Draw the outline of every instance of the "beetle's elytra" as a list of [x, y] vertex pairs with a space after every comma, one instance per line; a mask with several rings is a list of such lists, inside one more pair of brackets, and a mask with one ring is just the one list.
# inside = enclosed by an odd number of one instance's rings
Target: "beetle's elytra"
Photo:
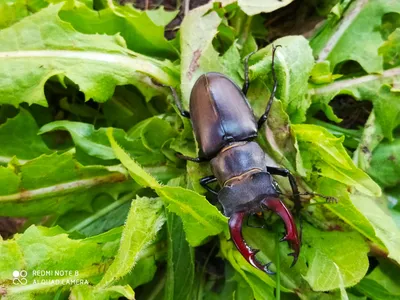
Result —
[[[190, 118], [199, 148], [199, 154], [197, 158], [186, 157], [180, 154], [177, 156], [183, 159], [197, 162], [210, 161], [213, 174], [202, 179], [200, 183], [206, 189], [217, 196], [224, 210], [224, 214], [230, 218], [229, 225], [232, 239], [237, 248], [247, 261], [257, 268], [270, 274], [274, 273], [269, 269], [270, 263], [263, 265], [254, 257], [259, 250], [250, 249], [242, 235], [242, 225], [246, 216], [268, 209], [278, 214], [285, 223], [286, 235], [282, 240], [288, 241], [294, 252], [290, 254], [294, 257], [293, 266], [296, 262], [299, 255], [301, 243], [293, 216], [280, 199], [278, 190], [271, 175], [278, 175], [288, 177], [294, 194], [295, 206], [298, 210], [301, 206], [298, 189], [294, 178], [288, 170], [267, 166], [265, 153], [254, 139], [257, 137], [258, 131], [267, 119], [277, 86], [277, 82], [274, 69], [274, 62], [276, 47], [273, 47], [272, 62], [272, 73], [274, 81], [274, 86], [264, 114], [257, 122], [253, 112], [246, 98], [248, 83], [247, 57], [245, 61], [245, 84], [241, 90], [234, 82], [224, 75], [219, 73], [206, 73], [199, 77], [192, 89], [190, 100], [190, 112], [185, 112], [176, 96], [175, 103], [183, 116]], [[217, 192], [208, 185], [216, 181], [220, 184], [221, 189]]]

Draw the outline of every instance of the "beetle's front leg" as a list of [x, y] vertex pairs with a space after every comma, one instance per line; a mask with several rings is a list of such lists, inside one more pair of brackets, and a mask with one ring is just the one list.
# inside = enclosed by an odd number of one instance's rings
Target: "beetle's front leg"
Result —
[[183, 117], [191, 119], [190, 118], [190, 114], [188, 111], [184, 110], [182, 104], [176, 91], [172, 86], [165, 85], [157, 82], [153, 80], [152, 82], [156, 85], [163, 87], [168, 87], [170, 90], [174, 100], [174, 102], [180, 113]]
[[200, 185], [205, 189], [210, 192], [215, 196], [218, 196], [218, 192], [213, 189], [207, 185], [209, 184], [217, 181], [216, 177], [212, 175], [211, 176], [207, 176], [201, 179], [200, 180]]
[[288, 178], [293, 194], [294, 201], [296, 213], [299, 213], [302, 207], [299, 190], [295, 179], [288, 169], [272, 167], [267, 166], [267, 171], [272, 175], [276, 175]]

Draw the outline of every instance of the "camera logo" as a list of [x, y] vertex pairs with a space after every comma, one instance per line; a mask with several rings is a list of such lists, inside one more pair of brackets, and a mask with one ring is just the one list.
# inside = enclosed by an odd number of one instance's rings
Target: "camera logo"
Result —
[[21, 271], [16, 270], [12, 272], [13, 278], [13, 284], [16, 285], [25, 285], [27, 284], [27, 280], [26, 278], [28, 274], [26, 270], [19, 270]]

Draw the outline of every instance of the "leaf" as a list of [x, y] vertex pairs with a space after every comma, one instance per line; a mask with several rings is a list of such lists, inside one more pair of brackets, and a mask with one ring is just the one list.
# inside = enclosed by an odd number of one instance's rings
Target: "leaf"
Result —
[[111, 4], [112, 2], [104, 1], [106, 7], [98, 11], [83, 5], [75, 4], [75, 9], [71, 10], [69, 9], [61, 11], [60, 15], [61, 19], [70, 23], [78, 31], [85, 34], [102, 34], [113, 35], [120, 34], [126, 42], [128, 49], [144, 54], [156, 57], [175, 59], [178, 51], [174, 48], [171, 42], [167, 41], [164, 35], [164, 27], [177, 15], [178, 11], [166, 11], [160, 7], [154, 10], [142, 11], [137, 9], [131, 5], [117, 5]]
[[374, 150], [372, 154], [370, 166], [367, 171], [375, 181], [379, 183], [383, 188], [390, 187], [394, 187], [399, 186], [400, 182], [400, 140], [397, 136], [393, 142], [385, 141], [381, 142]]
[[400, 287], [399, 268], [396, 266], [385, 261], [381, 260], [379, 265], [358, 284], [355, 288], [372, 299], [382, 300], [385, 299], [400, 299]]
[[386, 69], [396, 67], [400, 65], [400, 59], [398, 55], [400, 51], [400, 28], [397, 28], [393, 33], [389, 35], [388, 40], [384, 42], [382, 46], [379, 49], [379, 54], [383, 56], [384, 65]]
[[396, 224], [389, 213], [383, 210], [378, 204], [378, 199], [367, 197], [364, 195], [356, 194], [351, 196], [351, 200], [357, 208], [370, 222], [373, 226], [375, 230], [376, 235], [383, 243], [386, 247], [388, 251], [388, 257], [400, 263], [400, 229], [396, 225]]
[[[248, 263], [241, 255], [236, 249], [233, 243], [221, 238], [220, 240], [221, 250], [223, 257], [228, 260], [237, 273], [240, 274], [242, 280], [244, 280], [249, 285], [252, 290], [254, 295], [254, 299], [273, 299], [273, 287], [275, 287], [275, 281], [265, 273], [252, 267]], [[282, 291], [290, 291], [290, 290], [283, 288], [282, 287]]]
[[70, 299], [79, 300], [99, 300], [118, 299], [122, 297], [129, 299], [135, 299], [135, 295], [133, 290], [129, 285], [121, 286], [114, 286], [105, 289], [99, 290], [92, 286], [88, 285], [74, 285], [71, 289]]
[[[384, 138], [381, 127], [377, 124], [375, 115], [374, 110], [372, 110], [365, 125], [365, 127], [363, 131], [361, 140], [353, 156], [353, 160], [358, 167], [367, 172], [370, 167], [372, 156], [374, 150]], [[379, 183], [379, 182], [375, 177], [374, 179]], [[368, 174], [371, 175], [371, 173]]]
[[5, 28], [16, 22], [21, 19], [27, 16], [29, 12], [28, 11], [27, 7], [25, 5], [25, 1], [21, 0], [18, 0], [14, 1], [2, 1], [0, 4], [0, 29]]
[[199, 76], [207, 72], [220, 72], [226, 75], [241, 86], [242, 80], [239, 76], [239, 70], [242, 71], [242, 65], [239, 53], [237, 49], [237, 45], [233, 44], [229, 50], [221, 57], [217, 51], [213, 48], [212, 42], [217, 33], [221, 20], [216, 11], [207, 12], [211, 7], [210, 3], [190, 11], [185, 17], [181, 25], [180, 37], [182, 47], [181, 52], [181, 84], [182, 100], [184, 104], [188, 104], [192, 87]]
[[152, 97], [160, 89], [149, 83], [147, 75], [155, 78], [161, 83], [176, 86], [176, 79], [173, 69], [165, 64], [142, 56], [136, 57], [126, 49], [125, 41], [118, 35], [111, 36], [82, 34], [74, 30], [70, 24], [60, 20], [58, 14], [63, 4], [57, 4], [44, 9], [7, 28], [0, 31], [0, 61], [3, 68], [0, 71], [0, 104], [10, 104], [16, 106], [23, 101], [31, 104], [35, 103], [44, 106], [48, 106], [43, 91], [44, 84], [50, 77], [55, 76], [67, 77], [77, 84], [87, 100], [92, 98], [96, 101], [103, 102], [111, 98], [116, 85], [133, 84], [147, 97]]
[[346, 287], [352, 286], [359, 282], [367, 272], [369, 264], [367, 255], [369, 251], [369, 247], [360, 235], [355, 232], [322, 232], [310, 226], [304, 226], [304, 240], [308, 246], [303, 248], [305, 253], [304, 254], [309, 264], [309, 268], [305, 277], [308, 282], [314, 291], [326, 291], [335, 289], [339, 287], [343, 284]]
[[140, 258], [141, 254], [155, 238], [157, 233], [161, 228], [165, 221], [165, 218], [162, 211], [162, 202], [156, 199], [144, 198], [136, 198], [132, 203], [131, 209], [128, 216], [124, 230], [122, 234], [120, 247], [114, 261], [113, 262], [104, 275], [98, 286], [100, 288], [109, 287], [112, 283], [130, 272]]
[[41, 138], [37, 135], [38, 127], [35, 120], [27, 110], [20, 108], [20, 112], [16, 117], [7, 120], [5, 124], [0, 125], [0, 141], [7, 141], [6, 143], [2, 143], [0, 150], [0, 164], [6, 164], [12, 160], [12, 157], [16, 156], [18, 160], [22, 164], [43, 154], [50, 154], [51, 152]]
[[[112, 249], [108, 240], [108, 235], [99, 236], [96, 241], [89, 239], [73, 240], [59, 227], [48, 228], [31, 226], [22, 234], [18, 234], [11, 240], [1, 241], [0, 280], [2, 287], [2, 293], [11, 299], [32, 299], [42, 294], [53, 294], [59, 289], [67, 289], [71, 286], [77, 284], [87, 285], [96, 282], [96, 279], [110, 263], [109, 258], [116, 253], [117, 248]], [[13, 277], [23, 281], [22, 269], [26, 271], [26, 284], [13, 284]], [[14, 271], [19, 271], [21, 276], [15, 276]]]
[[191, 299], [192, 292], [193, 288], [195, 264], [194, 263], [194, 249], [190, 247], [190, 246], [186, 240], [182, 222], [178, 216], [172, 213], [167, 213], [168, 247], [167, 270], [167, 279], [165, 287], [165, 299]]
[[309, 93], [312, 98], [313, 106], [314, 111], [321, 109], [325, 112], [326, 116], [337, 123], [338, 118], [331, 118], [334, 114], [332, 109], [328, 104], [335, 96], [344, 94], [352, 96], [357, 100], [367, 100], [372, 101], [377, 123], [382, 129], [384, 136], [391, 140], [393, 137], [392, 132], [400, 123], [400, 104], [397, 100], [400, 94], [394, 87], [400, 82], [400, 68], [393, 68], [382, 73], [382, 75], [368, 75], [355, 78], [336, 81], [330, 84], [324, 85], [314, 86], [314, 88], [309, 90]]
[[227, 219], [213, 206], [207, 201], [205, 197], [198, 194], [196, 192], [179, 187], [163, 186], [159, 183], [149, 174], [144, 170], [118, 145], [113, 136], [113, 128], [108, 128], [107, 133], [115, 154], [121, 162], [128, 170], [133, 179], [141, 185], [153, 188], [162, 199], [169, 211], [176, 213], [182, 220], [186, 234], [186, 238], [191, 246], [197, 246], [209, 236], [216, 235], [224, 231], [227, 236]]
[[294, 0], [281, 1], [249, 0], [238, 0], [238, 4], [241, 9], [247, 14], [251, 16], [254, 15], [262, 13], [268, 13], [274, 11], [291, 3]]
[[[294, 124], [305, 121], [305, 114], [311, 103], [310, 99], [306, 97], [308, 80], [314, 64], [314, 59], [312, 55], [312, 51], [306, 39], [301, 36], [291, 36], [278, 39], [273, 42], [275, 46], [281, 45], [275, 52], [275, 67], [278, 83], [276, 97], [282, 101], [285, 110]], [[272, 44], [258, 51], [250, 58], [250, 73], [252, 79], [261, 76], [265, 78], [268, 74], [272, 89], [272, 76], [270, 76], [272, 59]], [[266, 107], [268, 97], [264, 102]]]
[[400, 11], [400, 2], [393, 0], [376, 0], [372, 1], [363, 0], [359, 1], [345, 1], [341, 6], [346, 10], [340, 20], [337, 18], [331, 18], [328, 23], [311, 41], [311, 45], [314, 50], [314, 55], [318, 57], [318, 62], [329, 60], [331, 64], [331, 71], [340, 63], [349, 60], [357, 61], [367, 73], [379, 73], [383, 71], [383, 60], [378, 51], [379, 46], [383, 43], [383, 39], [378, 29], [376, 28], [380, 28], [384, 14]]
[[[154, 117], [145, 120], [132, 128], [128, 135], [121, 129], [114, 129], [115, 137], [120, 144], [123, 145], [136, 160], [145, 165], [165, 164], [166, 159], [162, 153], [161, 149], [164, 143], [175, 137], [177, 133], [170, 125], [167, 121]], [[82, 151], [91, 156], [99, 158], [103, 160], [112, 160], [116, 159], [106, 134], [106, 128], [95, 129], [93, 125], [81, 122], [61, 121], [57, 121], [46, 124], [39, 130], [39, 134], [59, 130], [66, 130], [70, 133], [78, 151]]]
[[311, 171], [315, 177], [316, 173], [322, 176], [330, 178], [343, 183], [349, 186], [352, 186], [364, 194], [380, 196], [381, 192], [380, 187], [361, 170], [356, 167], [346, 152], [342, 144], [343, 139], [334, 137], [324, 128], [319, 126], [303, 124], [299, 125], [291, 125], [299, 143], [300, 153], [305, 164], [308, 165], [307, 172], [310, 177]]
[[113, 199], [109, 194], [98, 195], [91, 203], [91, 211], [70, 211], [60, 217], [56, 220], [56, 224], [70, 232], [78, 232], [87, 237], [96, 235], [117, 227], [124, 225], [125, 221], [127, 217], [132, 200], [135, 196], [139, 187], [133, 184], [132, 189], [128, 194], [124, 195], [117, 200]]
[[44, 155], [32, 160], [21, 166], [17, 165], [12, 165], [8, 168], [4, 167], [0, 167], [0, 208], [4, 216], [41, 216], [49, 214], [61, 214], [73, 208], [78, 207], [81, 209], [90, 209], [90, 203], [96, 195], [104, 193], [108, 194], [115, 198], [121, 193], [128, 191], [132, 188], [132, 184], [126, 176], [125, 172], [122, 168], [95, 166], [84, 167], [75, 161], [70, 153], [60, 154], [55, 153], [51, 155]]

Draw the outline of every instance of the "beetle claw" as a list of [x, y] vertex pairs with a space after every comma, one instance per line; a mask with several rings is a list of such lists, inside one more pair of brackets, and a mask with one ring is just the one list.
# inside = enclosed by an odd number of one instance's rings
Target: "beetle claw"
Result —
[[294, 251], [293, 253], [289, 253], [288, 256], [293, 256], [293, 258], [294, 258], [292, 263], [290, 267], [291, 268], [295, 265], [298, 259], [298, 253], [297, 255]]
[[256, 268], [269, 274], [276, 274], [272, 271], [268, 269], [271, 263], [264, 265], [256, 259], [255, 255], [261, 250], [257, 249], [253, 249], [248, 245], [246, 243], [242, 235], [242, 229], [243, 221], [245, 216], [245, 212], [237, 212], [239, 213], [234, 213], [231, 217], [229, 221], [229, 227], [232, 239], [235, 245], [239, 251], [243, 256], [250, 264]]
[[287, 234], [279, 241], [288, 241], [289, 245], [295, 252], [288, 254], [294, 257], [294, 260], [291, 266], [294, 266], [296, 263], [299, 255], [300, 249], [300, 240], [298, 236], [296, 225], [290, 212], [286, 207], [281, 201], [280, 199], [276, 198], [268, 198], [261, 201], [262, 205], [275, 212], [281, 217], [285, 224]]

